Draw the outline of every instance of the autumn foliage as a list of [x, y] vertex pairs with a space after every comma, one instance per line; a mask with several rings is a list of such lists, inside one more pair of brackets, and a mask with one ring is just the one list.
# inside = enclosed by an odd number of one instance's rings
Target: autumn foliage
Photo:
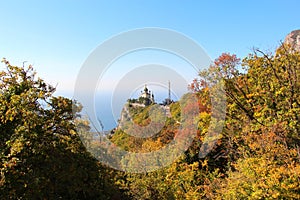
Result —
[[[197, 119], [198, 131], [193, 143], [182, 157], [170, 166], [154, 172], [142, 174], [121, 174], [117, 179], [126, 176], [126, 180], [117, 183], [125, 192], [129, 196], [134, 199], [279, 199], [300, 199], [300, 142], [299, 138], [300, 80], [300, 53], [290, 50], [288, 46], [282, 45], [273, 56], [257, 50], [242, 60], [231, 54], [225, 53], [215, 60], [208, 70], [201, 71], [198, 78], [194, 80], [189, 86], [190, 91], [197, 95], [199, 105], [191, 105], [181, 110], [178, 104], [173, 104], [174, 111], [173, 116], [180, 116], [180, 112], [187, 112], [196, 107], [200, 110]], [[199, 157], [199, 150], [203, 144], [211, 122], [212, 106], [210, 94], [220, 80], [225, 81], [225, 88], [224, 93], [227, 99], [226, 116], [223, 131], [209, 154], [204, 158]], [[161, 131], [159, 137], [154, 140], [148, 140], [147, 146], [160, 146], [155, 144], [159, 141], [166, 141], [164, 138], [171, 129], [175, 131], [172, 135], [176, 136], [175, 121], [172, 117], [169, 125]], [[118, 132], [112, 138], [119, 138]], [[167, 140], [173, 140], [169, 136]]]
[[[300, 53], [285, 45], [281, 45], [274, 54], [256, 50], [243, 59], [239, 59], [235, 54], [225, 53], [215, 60], [208, 69], [200, 72], [198, 77], [188, 86], [191, 93], [184, 95], [181, 101], [170, 104], [171, 116], [164, 119], [162, 127], [158, 133], [149, 138], [138, 138], [128, 134], [128, 130], [135, 131], [134, 127], [127, 126], [126, 132], [120, 128], [115, 129], [108, 137], [113, 144], [126, 151], [145, 153], [158, 150], [175, 140], [179, 141], [193, 134], [189, 127], [195, 127], [196, 131], [192, 142], [186, 151], [171, 164], [150, 172], [136, 173], [122, 172], [111, 169], [97, 161], [85, 148], [104, 151], [101, 141], [87, 140], [82, 143], [79, 137], [91, 138], [88, 120], [83, 120], [79, 115], [81, 105], [69, 99], [52, 95], [55, 89], [36, 77], [31, 67], [25, 68], [12, 66], [8, 61], [4, 60], [5, 69], [0, 74], [0, 153], [1, 158], [0, 179], [0, 198], [5, 199], [110, 199], [225, 199], [300, 199]], [[215, 106], [219, 106], [218, 101], [224, 100], [222, 96], [226, 97], [225, 118], [222, 122], [223, 128], [218, 136], [207, 138], [212, 126], [220, 126], [213, 118], [219, 115], [212, 112]], [[151, 123], [149, 108], [129, 108], [134, 122], [143, 127]], [[209, 152], [202, 158], [200, 150], [209, 140], [213, 141]], [[225, 88], [213, 100], [217, 103], [212, 103], [212, 96], [217, 89], [221, 80]], [[144, 158], [129, 157], [122, 160], [130, 159], [133, 168]], [[110, 156], [111, 162], [117, 161], [108, 149], [105, 155]], [[196, 101], [184, 101], [190, 95], [194, 95]], [[160, 121], [161, 115], [153, 116]], [[80, 124], [81, 130], [74, 128]], [[186, 115], [194, 117], [189, 119]]]

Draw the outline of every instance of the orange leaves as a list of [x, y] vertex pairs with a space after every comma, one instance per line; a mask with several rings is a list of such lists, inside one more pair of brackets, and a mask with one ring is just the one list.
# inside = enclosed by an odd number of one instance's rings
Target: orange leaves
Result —
[[188, 85], [188, 89], [192, 91], [193, 92], [198, 92], [200, 89], [200, 84], [196, 78], [192, 81], [192, 83]]
[[240, 61], [240, 59], [234, 54], [224, 53], [220, 56], [214, 61], [215, 65], [220, 66], [233, 66], [237, 65]]

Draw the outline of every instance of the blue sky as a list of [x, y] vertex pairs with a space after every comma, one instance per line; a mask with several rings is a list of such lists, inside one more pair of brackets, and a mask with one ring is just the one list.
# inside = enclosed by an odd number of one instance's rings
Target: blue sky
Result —
[[180, 1], [171, 0], [167, 1], [143, 1], [139, 0], [117, 1], [73, 1], [69, 0], [51, 1], [35, 1], [31, 0], [21, 1], [1, 1], [0, 19], [1, 23], [0, 34], [0, 57], [5, 57], [14, 64], [19, 65], [24, 61], [33, 64], [39, 75], [54, 85], [58, 84], [57, 86], [59, 94], [71, 95], [77, 75], [82, 64], [91, 52], [102, 42], [114, 35], [132, 29], [147, 27], [158, 27], [171, 29], [182, 33], [192, 38], [204, 48], [210, 57], [214, 59], [223, 52], [234, 53], [242, 57], [250, 53], [253, 46], [273, 50], [290, 31], [300, 28], [300, 1], [296, 0], [246, 1]]

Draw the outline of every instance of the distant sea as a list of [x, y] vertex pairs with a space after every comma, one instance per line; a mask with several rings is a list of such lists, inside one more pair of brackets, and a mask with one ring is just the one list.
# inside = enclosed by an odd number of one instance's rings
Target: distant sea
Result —
[[[129, 98], [138, 98], [141, 91], [137, 91], [130, 95], [119, 94], [117, 95], [112, 95], [112, 92], [106, 92], [96, 93], [95, 98], [95, 112], [98, 121], [92, 123], [99, 123], [98, 120], [102, 123], [105, 131], [109, 131], [117, 127], [121, 112], [123, 107]], [[159, 88], [154, 88], [153, 86], [149, 89], [153, 89], [156, 103], [162, 103], [168, 96], [168, 92], [166, 88], [161, 89]], [[56, 91], [54, 96], [63, 96], [69, 98], [74, 99], [73, 92], [69, 91]], [[176, 101], [180, 99], [181, 95], [187, 92], [187, 90], [180, 90], [175, 94], [172, 90], [171, 95], [172, 100]], [[86, 114], [82, 113], [84, 115]]]
[[[107, 131], [114, 129], [118, 124], [118, 122], [123, 107], [129, 98], [138, 98], [138, 94], [134, 94], [134, 96], [128, 97], [126, 95], [125, 99], [123, 95], [114, 96], [115, 99], [112, 99], [111, 94], [106, 94], [101, 93], [103, 94], [96, 95], [96, 100], [95, 107], [97, 118], [97, 119], [101, 121], [104, 127], [104, 130]], [[166, 91], [161, 92], [157, 91], [155, 94], [155, 99], [156, 103], [162, 103], [167, 97]], [[174, 93], [171, 98], [177, 102], [178, 98]]]

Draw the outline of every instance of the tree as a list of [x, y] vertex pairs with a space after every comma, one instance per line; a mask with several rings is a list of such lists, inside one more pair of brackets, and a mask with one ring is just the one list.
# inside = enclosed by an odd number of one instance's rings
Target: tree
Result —
[[[107, 189], [109, 182], [99, 178], [99, 174], [105, 172], [103, 167], [86, 151], [76, 131], [74, 117], [77, 117], [82, 107], [77, 103], [67, 98], [53, 96], [55, 88], [47, 84], [41, 79], [36, 77], [32, 67], [19, 67], [11, 65], [5, 58], [3, 62], [6, 68], [6, 70], [0, 72], [0, 152], [1, 165], [0, 188], [1, 197], [7, 199], [57, 199], [61, 198], [66, 199], [105, 199], [113, 189]], [[105, 186], [103, 182], [107, 183]]]
[[[214, 188], [214, 198], [219, 199], [242, 199], [246, 198], [257, 199], [276, 199], [299, 198], [300, 187], [299, 182], [300, 150], [299, 145], [300, 141], [299, 135], [300, 87], [299, 83], [300, 71], [300, 56], [299, 52], [295, 51], [288, 46], [284, 44], [276, 51], [275, 55], [265, 53], [259, 50], [255, 51], [247, 57], [240, 63], [235, 55], [225, 54], [221, 55], [208, 70], [200, 73], [200, 81], [196, 80], [192, 83], [191, 87], [194, 91], [199, 93], [203, 92], [203, 86], [212, 85], [216, 83], [213, 81], [220, 77], [224, 79], [226, 85], [227, 107], [227, 112], [223, 136], [221, 140], [221, 151], [225, 151], [229, 168], [227, 168], [226, 173], [227, 178], [212, 182], [214, 184], [218, 183], [216, 188], [212, 186], [209, 188]], [[219, 152], [211, 152], [216, 156]], [[220, 190], [216, 189], [218, 187], [222, 188]], [[243, 73], [238, 69], [242, 69]]]

